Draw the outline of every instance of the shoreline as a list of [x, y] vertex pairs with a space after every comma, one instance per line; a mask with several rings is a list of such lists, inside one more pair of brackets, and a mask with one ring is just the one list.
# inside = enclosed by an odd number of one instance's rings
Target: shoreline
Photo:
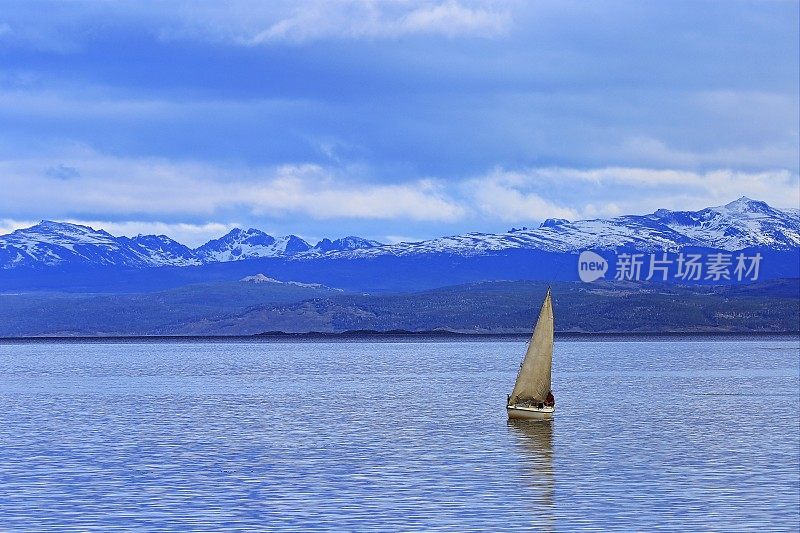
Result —
[[[0, 345], [38, 343], [52, 344], [61, 343], [182, 343], [186, 342], [211, 343], [224, 343], [247, 342], [251, 343], [292, 342], [504, 342], [527, 341], [531, 333], [470, 333], [435, 330], [431, 331], [416, 331], [394, 330], [386, 331], [359, 330], [339, 332], [293, 332], [271, 331], [248, 336], [166, 335], [53, 336], [0, 337]], [[788, 332], [766, 332], [762, 331], [748, 332], [711, 331], [683, 332], [558, 332], [554, 333], [556, 341], [593, 342], [635, 341], [667, 341], [675, 339], [704, 341], [731, 340], [795, 339], [800, 341], [800, 331]]]

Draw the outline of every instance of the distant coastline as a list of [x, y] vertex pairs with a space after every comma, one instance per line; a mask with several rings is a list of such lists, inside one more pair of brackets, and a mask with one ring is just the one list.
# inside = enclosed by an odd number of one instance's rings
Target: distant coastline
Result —
[[[259, 336], [296, 337], [295, 331], [311, 337], [346, 338], [369, 335], [400, 336], [529, 335], [537, 310], [534, 303], [547, 291], [548, 283], [532, 281], [487, 281], [412, 293], [372, 294], [343, 293], [326, 288], [280, 283], [255, 283], [234, 281], [187, 285], [179, 289], [154, 293], [122, 294], [29, 293], [0, 296], [0, 337], [136, 337], [140, 336], [237, 337]], [[800, 323], [800, 278], [721, 286], [688, 286], [640, 282], [552, 282], [557, 328], [560, 332], [625, 334], [634, 333], [796, 332]]]
[[[207, 336], [185, 335], [86, 336], [56, 336], [0, 337], [0, 344], [45, 343], [170, 343], [195, 342], [229, 343], [244, 342], [440, 342], [518, 342], [527, 340], [531, 333], [474, 333], [438, 330], [420, 331], [394, 330], [381, 331], [373, 330], [352, 330], [341, 332], [293, 332], [271, 331], [253, 335], [211, 335]], [[555, 333], [556, 341], [667, 341], [675, 339], [690, 340], [761, 340], [772, 337], [779, 339], [795, 338], [800, 342], [800, 331], [782, 332], [755, 331], [749, 332], [708, 331], [702, 332], [677, 331], [673, 332], [560, 332]]]

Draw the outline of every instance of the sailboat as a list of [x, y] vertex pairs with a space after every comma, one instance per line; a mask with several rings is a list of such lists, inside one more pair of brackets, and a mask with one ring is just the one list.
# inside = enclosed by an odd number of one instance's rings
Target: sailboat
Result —
[[551, 389], [551, 379], [554, 327], [551, 292], [549, 287], [543, 303], [525, 355], [521, 364], [512, 393], [507, 398], [507, 411], [509, 419], [524, 419], [547, 420], [552, 418], [555, 410], [555, 402]]

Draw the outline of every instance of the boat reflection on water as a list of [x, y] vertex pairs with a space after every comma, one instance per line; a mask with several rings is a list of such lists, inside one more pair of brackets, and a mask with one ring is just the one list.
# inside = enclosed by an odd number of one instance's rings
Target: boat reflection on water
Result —
[[521, 476], [526, 483], [520, 488], [525, 495], [524, 500], [529, 502], [533, 516], [532, 526], [538, 530], [550, 531], [555, 529], [553, 449], [553, 421], [539, 421], [511, 419], [508, 422], [509, 431], [514, 438], [519, 458]]

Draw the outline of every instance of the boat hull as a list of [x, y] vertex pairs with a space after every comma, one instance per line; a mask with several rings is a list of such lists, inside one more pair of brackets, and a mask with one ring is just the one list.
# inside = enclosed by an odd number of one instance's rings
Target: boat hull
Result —
[[552, 419], [555, 409], [554, 407], [545, 406], [541, 408], [533, 407], [525, 407], [513, 405], [508, 405], [507, 407], [508, 419], [515, 419], [540, 420], [548, 420]]

